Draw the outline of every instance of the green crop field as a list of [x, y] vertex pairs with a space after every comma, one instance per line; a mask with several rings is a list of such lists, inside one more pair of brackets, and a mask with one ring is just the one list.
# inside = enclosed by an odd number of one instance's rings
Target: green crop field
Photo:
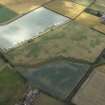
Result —
[[19, 100], [20, 99], [21, 99], [25, 91], [26, 87], [25, 80], [19, 75], [17, 74], [19, 73], [17, 73], [8, 66], [6, 66], [1, 69], [0, 70], [0, 105], [5, 105], [9, 104], [7, 105], [12, 105], [16, 104]]
[[4, 66], [5, 66], [5, 64], [1, 57], [0, 58], [0, 68]]
[[0, 4], [1, 4], [9, 8], [14, 11], [18, 14], [23, 14], [28, 12], [34, 9], [41, 7], [41, 5], [43, 5], [51, 0], [0, 0]]
[[52, 60], [47, 62], [44, 64], [42, 64], [37, 67], [33, 69], [28, 69], [28, 71], [24, 71], [23, 73], [21, 72], [26, 79], [27, 77], [27, 79], [32, 85], [33, 86], [34, 86], [42, 90], [43, 91], [48, 93], [48, 94], [53, 96], [62, 100], [64, 100], [71, 94], [73, 90], [84, 76], [87, 72], [89, 70], [90, 66], [89, 64], [83, 62], [83, 61], [81, 62], [77, 61], [79, 62], [69, 59], [61, 59], [61, 56], [59, 59], [55, 59], [54, 61], [54, 58], [52, 62]]
[[16, 13], [8, 8], [0, 4], [0, 23], [6, 22], [13, 18], [17, 16], [17, 13]]

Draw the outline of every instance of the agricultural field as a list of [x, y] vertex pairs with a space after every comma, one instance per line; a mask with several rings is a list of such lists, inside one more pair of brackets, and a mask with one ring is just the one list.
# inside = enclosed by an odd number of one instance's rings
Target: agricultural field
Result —
[[105, 95], [105, 91], [104, 93], [105, 89], [105, 81], [104, 83], [105, 79], [105, 65], [98, 67], [94, 70], [94, 71], [89, 77], [79, 90], [75, 96], [72, 101], [74, 101], [72, 102], [78, 105], [104, 105], [105, 103], [105, 97], [104, 99]]
[[32, 9], [38, 8], [39, 7], [45, 3], [49, 2], [51, 0], [29, 0], [31, 1], [27, 0], [0, 0], [0, 4], [1, 4], [9, 8], [19, 14], [22, 14], [27, 12], [31, 10]]
[[105, 24], [103, 24], [99, 23], [95, 25], [94, 28], [95, 30], [99, 30], [98, 31], [103, 33], [104, 35], [105, 33]]
[[[100, 16], [95, 16], [93, 12], [93, 14], [89, 13], [91, 14], [85, 12], [85, 10], [81, 15], [77, 17], [75, 21], [76, 21], [82, 24], [89, 26], [91, 28], [95, 29], [95, 30], [100, 32], [104, 34], [105, 34], [105, 24], [103, 24]], [[103, 0], [96, 0], [93, 4], [88, 7], [88, 8], [93, 10], [95, 12], [99, 13], [103, 15], [105, 13], [104, 9], [105, 11], [105, 1]]]
[[102, 23], [101, 17], [98, 17], [88, 13], [84, 12], [82, 14], [75, 19], [75, 21], [79, 23], [94, 29], [97, 31], [101, 32], [101, 33], [105, 34], [105, 24]]
[[37, 100], [34, 101], [34, 105], [67, 105], [67, 104], [59, 101], [45, 94], [41, 93], [40, 94], [40, 95]]
[[102, 21], [101, 20], [99, 17], [98, 17], [88, 13], [84, 12], [82, 14], [75, 19], [75, 21], [81, 24], [85, 25], [89, 27], [93, 27]]
[[81, 12], [83, 12], [86, 7], [73, 2], [66, 0], [55, 0], [51, 2], [50, 2], [45, 5], [45, 7], [54, 11], [68, 17], [72, 19], [76, 18]]
[[73, 89], [76, 88], [81, 79], [83, 78], [89, 69], [90, 68], [90, 64], [87, 63], [83, 61], [77, 61], [73, 59], [56, 58], [52, 60], [44, 63], [40, 65], [33, 69], [29, 69], [28, 67], [28, 69], [23, 71], [22, 69], [19, 70], [24, 77], [30, 82], [32, 86], [38, 88], [52, 96], [57, 98], [61, 100], [66, 100], [67, 97], [72, 94]]
[[[7, 25], [0, 27], [0, 48], [3, 50], [8, 50], [12, 48], [16, 47], [21, 44], [21, 43], [34, 38], [38, 37], [43, 33], [44, 33], [50, 29], [52, 27], [56, 27], [69, 21], [69, 19], [56, 13], [45, 8], [41, 7], [42, 8], [39, 8], [27, 14], [16, 20], [11, 23], [10, 23], [6, 26]], [[50, 21], [49, 19], [50, 17]], [[12, 36], [14, 37], [11, 37]]]
[[102, 23], [101, 17], [98, 17], [88, 13], [84, 12], [82, 14], [75, 19], [75, 21], [79, 23], [94, 29], [97, 31], [101, 32], [101, 33], [105, 34], [105, 24]]
[[[105, 25], [102, 21], [101, 15], [102, 17], [105, 12], [105, 0], [0, 0], [0, 24], [2, 25], [0, 28], [0, 51], [2, 51], [0, 59], [0, 105], [15, 105], [21, 102], [27, 98], [28, 102], [33, 99], [30, 97], [26, 98], [31, 94], [32, 90], [36, 89], [40, 92], [35, 96], [34, 105], [66, 105], [70, 104], [83, 105], [105, 105], [105, 81], [105, 63]], [[29, 88], [30, 94], [27, 93]], [[38, 99], [36, 98], [38, 94]]]
[[96, 2], [92, 5], [88, 8], [90, 8], [94, 10], [99, 10], [97, 11], [105, 12], [104, 9], [105, 11], [105, 0], [96, 0]]
[[94, 4], [94, 0], [70, 0], [81, 5], [88, 6], [92, 4], [93, 2]]
[[11, 19], [15, 17], [16, 15], [17, 17], [17, 13], [10, 9], [0, 4], [0, 23], [2, 23]]
[[27, 65], [34, 65], [44, 61], [47, 59], [49, 59], [53, 58], [57, 56], [72, 57], [78, 59], [82, 59], [90, 62], [94, 62], [104, 48], [105, 46], [105, 36], [100, 33], [99, 33], [88, 28], [83, 26], [83, 25], [75, 23], [76, 22], [69, 22], [55, 29], [50, 29], [52, 30], [48, 32], [38, 38], [34, 39], [32, 42], [25, 44], [24, 45], [12, 50], [7, 53], [6, 53], [8, 57], [11, 61], [12, 62], [16, 64]]
[[0, 68], [0, 105], [7, 105], [8, 102], [8, 105], [12, 105], [16, 104], [19, 100], [20, 99], [22, 98], [24, 93], [26, 89], [26, 83], [24, 79], [15, 71], [9, 66], [7, 65], [4, 66], [6, 67]]
[[4, 23], [16, 17], [24, 14], [30, 11], [39, 7], [45, 3], [49, 2], [51, 0], [0, 0], [0, 23]]
[[4, 67], [5, 66], [5, 62], [3, 61], [1, 57], [0, 58], [0, 68]]

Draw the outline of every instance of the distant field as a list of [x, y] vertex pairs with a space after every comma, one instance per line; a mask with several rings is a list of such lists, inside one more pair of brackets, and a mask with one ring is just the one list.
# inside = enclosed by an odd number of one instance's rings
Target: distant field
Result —
[[94, 0], [70, 0], [73, 1], [79, 4], [83, 5], [88, 6], [92, 3], [93, 3]]
[[105, 45], [105, 36], [100, 33], [99, 33], [81, 25], [74, 22], [70, 22], [66, 24], [59, 27], [55, 29], [50, 29], [52, 30], [46, 33], [40, 37], [35, 39], [31, 42], [26, 44], [8, 52], [7, 55], [8, 57], [13, 63], [27, 65], [34, 65], [44, 61], [47, 59], [50, 59], [60, 55], [66, 57], [71, 57], [79, 59], [87, 60], [91, 62], [95, 61], [95, 60], [97, 57], [101, 52], [104, 49]]
[[75, 19], [75, 21], [79, 23], [94, 29], [97, 31], [101, 32], [101, 33], [105, 34], [105, 24], [102, 24], [102, 22], [101, 18], [88, 13], [84, 12], [82, 14]]
[[30, 11], [39, 7], [45, 3], [51, 0], [0, 0], [0, 23], [6, 22], [10, 20], [11, 19], [12, 19], [17, 16], [20, 15], [21, 15]]
[[6, 22], [7, 21], [17, 16], [18, 14], [12, 10], [2, 5], [0, 5], [0, 23]]
[[103, 33], [104, 35], [105, 33], [105, 24], [103, 24], [99, 23], [95, 25], [94, 28], [96, 30]]
[[39, 7], [45, 3], [51, 0], [0, 0], [0, 4], [4, 5], [9, 8], [15, 11], [15, 12], [20, 14], [25, 13], [31, 10], [32, 9], [38, 8]]
[[100, 23], [101, 21], [101, 19], [100, 18], [85, 12], [82, 13], [82, 14], [75, 19], [75, 21], [80, 23], [81, 24], [91, 27], [94, 27], [95, 25]]
[[66, 0], [55, 0], [45, 5], [45, 7], [46, 7], [61, 14], [68, 17], [72, 18], [72, 19], [79, 15], [82, 11], [84, 11], [85, 8], [87, 8], [83, 6], [73, 2]]
[[8, 66], [6, 66], [1, 69], [0, 67], [0, 105], [12, 105], [16, 104], [19, 100], [20, 99], [21, 99], [25, 91], [26, 87], [25, 82], [21, 76], [19, 75], [13, 70]]
[[101, 12], [105, 12], [105, 0], [96, 0], [96, 2], [92, 5], [89, 7], [95, 10], [97, 10]]

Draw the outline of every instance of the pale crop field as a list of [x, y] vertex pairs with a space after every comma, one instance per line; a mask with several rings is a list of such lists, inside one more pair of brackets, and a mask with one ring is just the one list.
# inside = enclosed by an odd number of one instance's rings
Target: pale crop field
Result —
[[31, 10], [39, 7], [45, 3], [46, 3], [51, 0], [0, 0], [0, 4], [4, 5], [14, 11], [19, 14], [22, 14], [27, 12]]
[[77, 16], [82, 12], [83, 12], [86, 7], [73, 2], [66, 0], [55, 0], [51, 2], [50, 2], [44, 6], [56, 12], [68, 17], [73, 19]]
[[81, 24], [91, 27], [95, 26], [96, 24], [101, 22], [100, 18], [98, 17], [85, 12], [82, 13], [82, 14], [75, 19], [75, 21], [80, 23]]

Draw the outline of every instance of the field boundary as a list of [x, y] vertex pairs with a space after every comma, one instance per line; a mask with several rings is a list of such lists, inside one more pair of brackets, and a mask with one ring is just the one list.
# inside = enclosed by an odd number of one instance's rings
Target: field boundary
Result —
[[9, 20], [9, 21], [1, 23], [0, 22], [0, 26], [4, 26], [9, 24], [9, 23], [13, 22], [26, 15], [42, 7], [43, 7], [43, 5], [47, 4], [47, 3], [52, 1], [53, 0], [49, 1], [43, 4], [38, 6], [37, 8], [32, 8], [34, 9], [30, 10], [27, 12], [19, 15], [17, 14], [19, 16], [14, 17], [14, 18]]
[[97, 67], [101, 65], [96, 66], [97, 61], [98, 61], [105, 51], [105, 47], [104, 49], [96, 59], [94, 63], [92, 63], [91, 67], [89, 69], [82, 79], [81, 79], [76, 88], [74, 88], [74, 89], [70, 95], [69, 95], [65, 101], [66, 102], [69, 104], [74, 96], [75, 96], [78, 91], [81, 87], [82, 85], [88, 78], [95, 69]]

